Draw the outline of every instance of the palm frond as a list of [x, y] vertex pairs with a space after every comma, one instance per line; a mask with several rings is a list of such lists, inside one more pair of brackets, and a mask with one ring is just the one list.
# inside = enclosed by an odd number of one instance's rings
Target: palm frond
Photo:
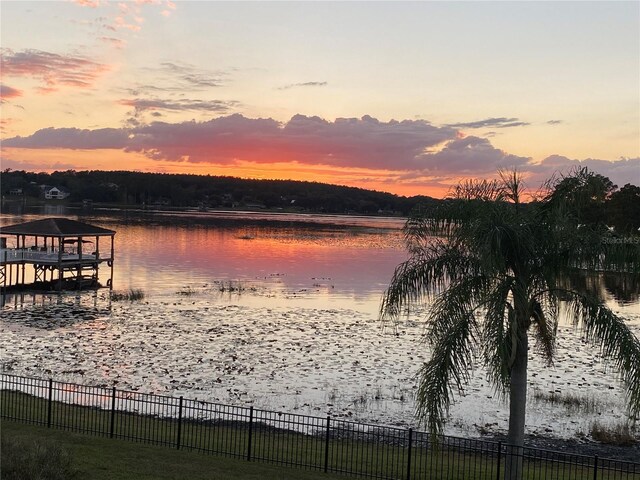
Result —
[[419, 372], [416, 413], [419, 419], [426, 419], [430, 432], [435, 435], [442, 433], [444, 420], [448, 412], [453, 399], [453, 385], [460, 389], [468, 380], [473, 358], [473, 332], [476, 327], [473, 314], [468, 311], [466, 315], [460, 315], [447, 322], [439, 322], [438, 334], [432, 340], [434, 347], [429, 361], [425, 363]]
[[529, 310], [531, 314], [532, 325], [534, 326], [534, 337], [539, 350], [542, 354], [549, 365], [552, 365], [556, 350], [556, 337], [558, 321], [557, 318], [557, 305], [552, 301], [544, 301], [548, 298], [542, 297], [542, 302], [537, 298], [531, 298], [529, 305]]
[[404, 308], [408, 308], [424, 300], [432, 299], [451, 282], [461, 278], [475, 275], [479, 272], [479, 267], [475, 259], [465, 255], [454, 246], [441, 241], [435, 241], [427, 249], [415, 254], [396, 268], [389, 286], [383, 294], [380, 310], [380, 319], [387, 320], [397, 318]]
[[443, 422], [453, 398], [453, 388], [462, 389], [469, 379], [470, 372], [473, 365], [474, 347], [478, 338], [478, 329], [475, 314], [484, 297], [488, 279], [477, 274], [462, 280], [451, 286], [434, 300], [427, 321], [427, 329], [425, 337], [432, 349], [431, 359], [420, 369], [416, 411], [419, 418], [425, 420], [432, 434], [441, 433]]
[[482, 326], [482, 337], [483, 355], [489, 379], [498, 394], [503, 395], [507, 393], [510, 377], [510, 370], [509, 366], [513, 348], [511, 323], [513, 319], [512, 308], [509, 302], [509, 296], [513, 286], [513, 278], [509, 277], [504, 279], [495, 285], [484, 305], [486, 309]]

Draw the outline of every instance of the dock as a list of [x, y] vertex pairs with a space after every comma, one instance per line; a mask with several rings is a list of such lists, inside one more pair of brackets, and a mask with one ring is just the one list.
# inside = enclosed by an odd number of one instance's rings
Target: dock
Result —
[[15, 225], [0, 227], [0, 288], [6, 291], [31, 287], [35, 288], [60, 290], [77, 289], [100, 286], [98, 279], [100, 265], [105, 263], [110, 270], [110, 276], [106, 283], [106, 287], [113, 288], [114, 237], [115, 231], [65, 218], [49, 218]]

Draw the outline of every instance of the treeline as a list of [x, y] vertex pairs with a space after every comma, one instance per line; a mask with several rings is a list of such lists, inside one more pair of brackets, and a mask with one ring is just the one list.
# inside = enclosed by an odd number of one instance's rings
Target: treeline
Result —
[[123, 171], [57, 171], [50, 174], [5, 170], [2, 174], [1, 190], [5, 199], [18, 194], [34, 197], [42, 197], [42, 185], [55, 186], [69, 193], [67, 202], [78, 203], [87, 200], [97, 203], [132, 205], [214, 208], [258, 208], [330, 213], [407, 215], [417, 203], [430, 203], [438, 201], [426, 196], [405, 197], [383, 192], [312, 182], [284, 180], [256, 180], [231, 177], [177, 174], [146, 173]]
[[[43, 198], [42, 185], [54, 186], [65, 190], [69, 195], [65, 201], [76, 203], [86, 201], [133, 206], [152, 206], [208, 208], [241, 208], [312, 212], [316, 213], [406, 215], [417, 205], [428, 208], [436, 206], [441, 201], [427, 196], [405, 197], [383, 192], [312, 182], [285, 180], [257, 180], [232, 177], [178, 174], [147, 173], [124, 171], [57, 171], [50, 174], [7, 170], [1, 173], [0, 186], [3, 199], [24, 197]], [[555, 186], [582, 207], [576, 211], [581, 223], [608, 225], [621, 234], [637, 234], [640, 227], [640, 187], [629, 183], [619, 188], [604, 176], [589, 171], [578, 184], [575, 176], [569, 176]]]

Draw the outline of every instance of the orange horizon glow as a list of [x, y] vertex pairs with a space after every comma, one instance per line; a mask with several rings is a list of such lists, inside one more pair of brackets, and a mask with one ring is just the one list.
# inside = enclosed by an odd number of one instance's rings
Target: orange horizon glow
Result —
[[[320, 165], [308, 165], [295, 162], [283, 162], [279, 161], [259, 163], [239, 160], [233, 164], [224, 165], [220, 164], [153, 160], [138, 152], [127, 152], [113, 149], [91, 150], [43, 149], [23, 149], [3, 148], [3, 155], [7, 158], [19, 157], [21, 164], [11, 168], [15, 170], [49, 173], [68, 170], [85, 171], [97, 170], [102, 171], [136, 171], [146, 173], [182, 174], [221, 176], [228, 176], [246, 179], [307, 181], [379, 191], [407, 197], [419, 195], [442, 198], [449, 192], [449, 185], [427, 185], [404, 181], [390, 182], [390, 178], [403, 172], [358, 168], [342, 168]], [[452, 179], [456, 184], [458, 179]]]

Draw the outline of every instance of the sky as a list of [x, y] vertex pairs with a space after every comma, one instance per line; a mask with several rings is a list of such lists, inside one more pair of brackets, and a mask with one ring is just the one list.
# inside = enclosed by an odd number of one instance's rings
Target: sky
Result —
[[621, 186], [627, 183], [640, 185], [640, 1], [437, 2], [433, 1], [283, 2], [140, 0], [136, 1], [84, 0], [30, 2], [1, 0], [0, 5], [1, 169], [36, 171], [74, 170], [128, 170], [320, 181], [408, 195], [444, 196], [460, 180], [495, 178], [499, 169], [518, 169], [533, 190], [552, 175], [565, 174], [572, 168], [586, 166]]

